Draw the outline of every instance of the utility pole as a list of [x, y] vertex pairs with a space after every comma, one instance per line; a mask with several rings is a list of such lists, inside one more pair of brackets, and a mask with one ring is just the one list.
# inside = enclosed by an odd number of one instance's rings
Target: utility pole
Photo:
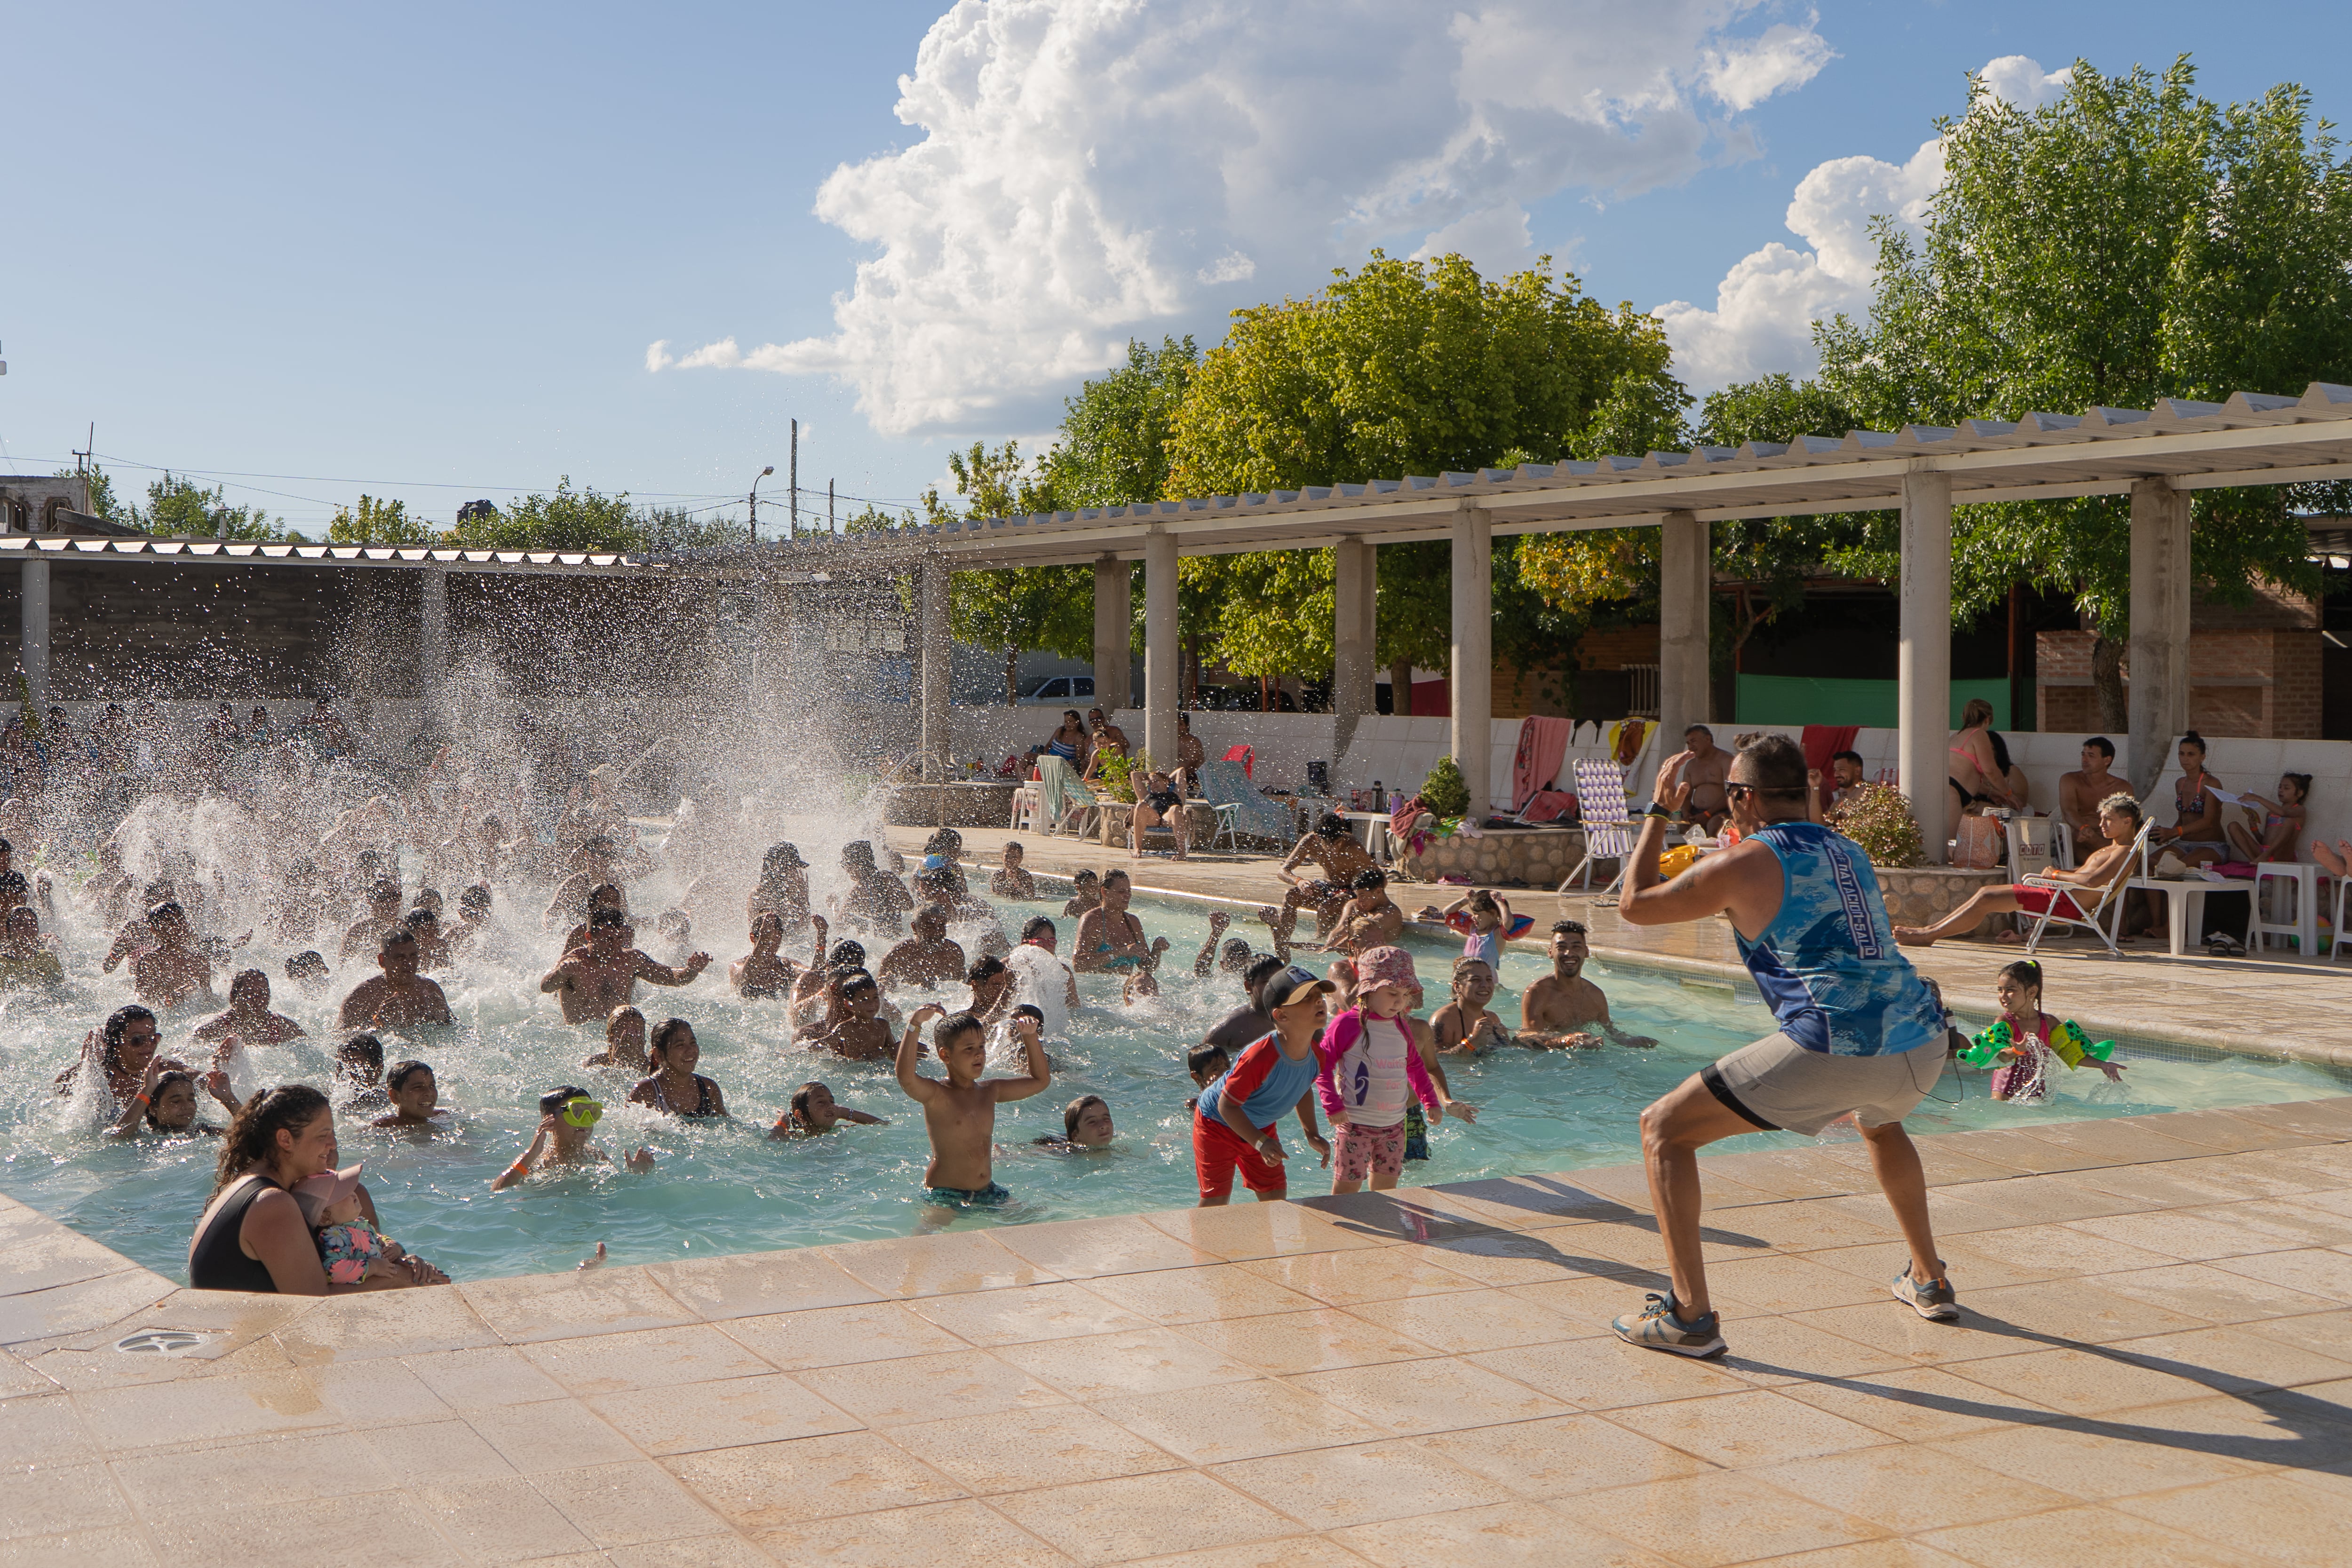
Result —
[[787, 532], [788, 538], [795, 536], [797, 521], [797, 418], [791, 420], [791, 437], [788, 482], [790, 496]]
[[94, 460], [94, 422], [90, 422], [85, 449], [74, 451], [77, 461], [77, 477], [80, 491], [81, 504], [79, 509], [87, 515], [92, 510], [89, 486], [89, 464]]
[[757, 544], [757, 486], [760, 478], [773, 476], [773, 465], [763, 466], [760, 476], [756, 476], [751, 484], [749, 496], [750, 512], [750, 542]]
[[828, 496], [827, 516], [828, 521], [828, 535], [838, 531], [835, 517], [835, 480], [828, 478]]

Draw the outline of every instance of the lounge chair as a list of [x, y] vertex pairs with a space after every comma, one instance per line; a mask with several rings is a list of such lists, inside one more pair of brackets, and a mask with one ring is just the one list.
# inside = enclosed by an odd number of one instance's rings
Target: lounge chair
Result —
[[1200, 768], [1202, 795], [1217, 810], [1220, 835], [1231, 845], [1234, 833], [1276, 842], [1287, 847], [1297, 840], [1297, 826], [1290, 811], [1254, 789], [1241, 763], [1228, 759], [1204, 760]]
[[2184, 883], [2149, 878], [2147, 861], [2153, 822], [2152, 817], [2144, 821], [2126, 856], [2126, 874], [2114, 878], [2102, 889], [2095, 891], [2082, 884], [2047, 875], [2028, 875], [2018, 885], [2063, 893], [2081, 914], [2080, 917], [2059, 913], [2057, 897], [2035, 921], [2024, 946], [2031, 955], [2052, 925], [2087, 930], [2103, 941], [2112, 956], [2121, 956], [2116, 938], [2127, 889], [2147, 883], [2166, 893], [2175, 918], [2185, 915], [2187, 901], [2180, 896]]
[[1098, 810], [1098, 800], [1092, 790], [1080, 781], [1076, 773], [1066, 758], [1048, 756], [1039, 758], [1040, 788], [1045, 814], [1045, 834], [1054, 836], [1073, 815], [1083, 814], [1081, 825], [1073, 830], [1077, 837], [1086, 837]]
[[1625, 860], [1633, 845], [1635, 826], [1626, 802], [1625, 769], [1615, 762], [1579, 759], [1572, 765], [1580, 818], [1585, 835], [1584, 854], [1579, 864], [1559, 884], [1559, 892], [1564, 895], [1581, 877], [1581, 885], [1589, 891], [1593, 862], [1597, 859], [1618, 859], [1619, 873], [1603, 892], [1605, 897], [1622, 878]]

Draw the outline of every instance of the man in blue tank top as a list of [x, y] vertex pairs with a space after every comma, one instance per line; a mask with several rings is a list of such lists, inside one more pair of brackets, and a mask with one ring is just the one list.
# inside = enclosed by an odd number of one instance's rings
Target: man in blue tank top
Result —
[[1750, 1131], [1782, 1129], [1809, 1135], [1852, 1113], [1911, 1253], [1892, 1291], [1924, 1318], [1955, 1319], [1958, 1308], [1933, 1239], [1921, 1162], [1901, 1123], [1945, 1071], [1947, 1026], [1939, 1005], [1896, 946], [1871, 864], [1862, 848], [1812, 820], [1807, 767], [1801, 747], [1784, 737], [1766, 737], [1738, 752], [1725, 790], [1738, 844], [1702, 859], [1672, 881], [1661, 881], [1659, 861], [1667, 825], [1685, 804], [1679, 756], [1662, 766], [1643, 832], [1631, 855], [1618, 908], [1631, 925], [1666, 925], [1727, 915], [1749, 972], [1780, 1024], [1778, 1031], [1713, 1063], [1647, 1108], [1641, 1118], [1645, 1166], [1670, 1268], [1671, 1290], [1612, 1325], [1628, 1343], [1688, 1355], [1710, 1355], [1726, 1348], [1701, 1264], [1698, 1148]]

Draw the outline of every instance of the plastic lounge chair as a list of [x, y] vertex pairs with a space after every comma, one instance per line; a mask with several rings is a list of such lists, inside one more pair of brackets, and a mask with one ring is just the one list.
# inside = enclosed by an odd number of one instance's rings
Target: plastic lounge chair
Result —
[[1578, 866], [1559, 884], [1561, 894], [1576, 882], [1590, 891], [1592, 864], [1596, 859], [1613, 858], [1620, 862], [1618, 875], [1602, 893], [1613, 892], [1634, 841], [1634, 823], [1626, 803], [1624, 768], [1612, 761], [1580, 759], [1573, 766], [1577, 794], [1585, 837], [1584, 854]]
[[[1203, 761], [1200, 770], [1202, 796], [1218, 810], [1220, 832], [1233, 844], [1234, 834], [1270, 841], [1286, 847], [1295, 842], [1298, 834], [1291, 811], [1253, 789], [1240, 762], [1230, 758]], [[1226, 808], [1233, 808], [1234, 825], [1229, 833], [1225, 824]]]

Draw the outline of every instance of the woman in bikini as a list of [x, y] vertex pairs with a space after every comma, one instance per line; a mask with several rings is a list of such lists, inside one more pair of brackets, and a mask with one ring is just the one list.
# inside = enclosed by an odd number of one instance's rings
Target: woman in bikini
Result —
[[1061, 723], [1044, 748], [1043, 754], [1060, 758], [1076, 768], [1082, 768], [1087, 748], [1087, 733], [1077, 710], [1065, 710]]
[[1958, 798], [1962, 812], [1973, 805], [2013, 805], [1990, 739], [1990, 727], [1994, 713], [1989, 701], [1975, 697], [1963, 707], [1961, 729], [1953, 737], [1948, 747], [1948, 781]]
[[2227, 835], [2222, 802], [2210, 792], [2223, 786], [2204, 768], [2208, 750], [2202, 737], [2193, 730], [2183, 733], [2177, 747], [2182, 777], [2175, 781], [2176, 825], [2170, 829], [2158, 828], [2152, 836], [2192, 866], [2231, 859], [2235, 852]]
[[722, 1118], [728, 1115], [721, 1092], [714, 1081], [695, 1072], [699, 1050], [691, 1025], [682, 1019], [670, 1018], [656, 1028], [647, 1041], [647, 1058], [655, 1071], [630, 1090], [627, 1101], [688, 1119]]

